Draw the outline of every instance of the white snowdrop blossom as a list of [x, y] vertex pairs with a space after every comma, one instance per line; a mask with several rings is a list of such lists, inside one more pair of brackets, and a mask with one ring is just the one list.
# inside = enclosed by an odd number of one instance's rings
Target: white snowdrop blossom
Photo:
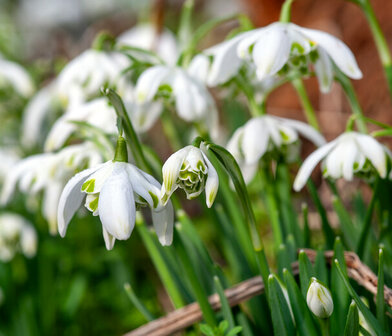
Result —
[[323, 159], [323, 176], [335, 179], [343, 178], [348, 181], [351, 181], [355, 173], [363, 173], [376, 170], [380, 177], [385, 178], [387, 173], [387, 158], [391, 158], [387, 149], [372, 137], [368, 135], [355, 132], [346, 132], [334, 140], [324, 145], [308, 156], [300, 168], [298, 173], [294, 182], [294, 190], [298, 191], [302, 189], [312, 172], [319, 162]]
[[125, 55], [119, 53], [102, 51], [90, 49], [84, 52], [69, 62], [61, 72], [57, 80], [57, 90], [65, 106], [70, 106], [79, 104], [95, 96], [99, 95], [101, 87], [105, 85], [114, 86], [121, 76], [123, 70], [129, 66], [130, 62]]
[[160, 94], [165, 97], [169, 96], [174, 98], [177, 113], [179, 117], [188, 122], [195, 122], [200, 124], [210, 130], [210, 133], [213, 138], [217, 136], [216, 131], [217, 131], [218, 117], [216, 107], [213, 98], [204, 84], [197, 78], [189, 74], [186, 70], [179, 67], [174, 67], [163, 65], [158, 65], [150, 68], [142, 73], [137, 82], [135, 90], [137, 103], [142, 103], [151, 102]]
[[331, 294], [328, 288], [327, 288], [316, 279], [317, 278], [311, 277], [311, 283], [308, 289], [306, 298], [307, 304], [309, 308], [313, 314], [320, 318], [326, 318], [330, 317], [333, 311], [334, 306]]
[[97, 98], [86, 103], [70, 107], [63, 116], [60, 117], [55, 123], [49, 133], [45, 142], [45, 151], [51, 151], [56, 150], [62, 147], [71, 135], [77, 130], [78, 126], [71, 121], [82, 121], [101, 129], [104, 133], [112, 134], [116, 133], [116, 125], [117, 117], [114, 108], [109, 103], [107, 99], [103, 97], [104, 98]]
[[67, 147], [57, 153], [47, 153], [34, 155], [21, 160], [15, 164], [13, 168], [9, 170], [4, 179], [4, 183], [0, 197], [0, 204], [7, 204], [12, 197], [17, 187], [24, 193], [34, 196], [39, 192], [43, 191], [42, 213], [49, 224], [50, 232], [55, 235], [57, 223], [57, 206], [60, 195], [66, 182], [75, 172], [81, 168], [94, 166], [102, 162], [102, 156], [94, 145], [90, 143], [84, 143]]
[[188, 199], [192, 199], [198, 197], [205, 189], [206, 197], [206, 203], [208, 207], [211, 207], [215, 199], [219, 185], [219, 180], [218, 175], [214, 167], [200, 148], [191, 145], [185, 147], [171, 155], [164, 164], [162, 169], [163, 177], [163, 181], [161, 193], [161, 197], [164, 203], [166, 203], [174, 191], [179, 187], [185, 191]]
[[242, 171], [245, 181], [248, 182], [253, 178], [258, 168], [259, 160], [267, 154], [276, 151], [285, 156], [286, 160], [290, 162], [298, 158], [299, 146], [299, 134], [306, 138], [317, 146], [321, 146], [325, 143], [325, 139], [317, 130], [305, 123], [295, 120], [268, 115], [264, 115], [253, 118], [244, 125], [236, 130], [227, 145], [227, 148], [238, 162]]
[[32, 79], [28, 72], [24, 68], [18, 64], [4, 59], [0, 56], [0, 87], [10, 86], [20, 95], [24, 97], [29, 97], [33, 94], [34, 90], [34, 84]]
[[333, 79], [333, 63], [347, 76], [354, 79], [362, 79], [362, 74], [350, 49], [341, 41], [335, 37], [325, 32], [313, 29], [304, 28], [292, 23], [275, 22], [267, 26], [242, 33], [233, 38], [214, 47], [211, 52], [212, 60], [208, 63], [204, 60], [204, 69], [209, 69], [209, 83], [220, 84], [236, 74], [242, 65], [241, 61], [253, 63], [256, 67], [257, 76], [261, 80], [276, 75], [284, 75], [294, 71], [307, 76], [310, 72], [309, 66], [313, 65], [322, 92], [329, 92]]
[[118, 37], [117, 42], [120, 45], [136, 47], [152, 51], [154, 51], [168, 64], [174, 65], [177, 60], [179, 51], [176, 39], [173, 33], [171, 33], [168, 29], [164, 29], [158, 36], [155, 26], [148, 24], [140, 24], [123, 33]]
[[7, 212], [0, 214], [0, 260], [4, 262], [8, 262], [19, 252], [23, 253], [26, 257], [31, 258], [35, 256], [37, 248], [37, 235], [35, 230], [31, 224], [26, 219], [19, 215]]
[[173, 209], [171, 203], [164, 206], [160, 200], [160, 192], [161, 186], [154, 178], [130, 163], [113, 161], [109, 161], [105, 163], [78, 173], [67, 183], [60, 197], [58, 209], [58, 229], [61, 236], [65, 236], [68, 225], [75, 213], [84, 201], [85, 207], [95, 215], [99, 217], [102, 224], [103, 235], [107, 250], [112, 249], [116, 239], [125, 240], [129, 238], [133, 230], [135, 223], [136, 210], [143, 206], [149, 206], [152, 211], [153, 224], [161, 245], [168, 245], [172, 244], [173, 226]]
[[7, 174], [11, 171], [14, 166], [20, 159], [20, 157], [17, 150], [9, 147], [10, 148], [1, 148], [0, 146], [0, 182], [2, 182]]

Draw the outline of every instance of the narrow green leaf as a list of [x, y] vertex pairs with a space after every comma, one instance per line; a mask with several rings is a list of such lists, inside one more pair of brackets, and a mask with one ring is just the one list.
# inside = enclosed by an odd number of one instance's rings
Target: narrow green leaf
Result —
[[311, 245], [311, 234], [309, 226], [308, 213], [308, 205], [305, 203], [303, 203], [301, 209], [302, 209], [303, 221], [303, 238], [304, 246], [306, 247], [310, 247]]
[[269, 286], [269, 303], [271, 311], [274, 333], [276, 335], [282, 336], [289, 335], [293, 336], [296, 334], [290, 311], [283, 293], [279, 283], [275, 276], [271, 274], [268, 279]]
[[315, 275], [314, 272], [312, 264], [311, 264], [307, 255], [302, 249], [299, 254], [299, 272], [301, 291], [302, 294], [304, 299], [306, 299], [308, 289], [311, 277]]
[[358, 336], [359, 334], [359, 317], [358, 310], [356, 304], [354, 300], [353, 299], [350, 305], [349, 310], [347, 317], [346, 324], [344, 332], [344, 336]]
[[339, 261], [335, 258], [334, 263], [338, 271], [338, 273], [352, 298], [353, 298], [358, 308], [371, 328], [375, 331], [378, 336], [382, 336], [385, 335], [380, 325], [377, 320], [374, 316], [366, 306], [352, 287], [347, 276], [342, 269]]
[[226, 336], [234, 336], [238, 334], [242, 331], [242, 327], [241, 326], [237, 326], [235, 327], [228, 332]]
[[323, 250], [318, 250], [317, 253], [314, 267], [315, 273], [316, 275], [317, 273], [317, 277], [319, 280], [327, 285], [329, 285], [329, 280], [327, 266]]
[[297, 328], [298, 334], [302, 336], [317, 336], [318, 334], [314, 321], [310, 312], [308, 308], [305, 300], [301, 293], [295, 280], [288, 270], [283, 270], [284, 278], [288, 293]]
[[218, 277], [214, 275], [214, 280], [215, 288], [219, 296], [221, 304], [221, 308], [223, 315], [225, 319], [228, 323], [229, 329], [235, 328], [235, 324], [230, 305], [224, 292], [224, 290], [220, 281]]
[[148, 322], [154, 320], [154, 317], [145, 306], [139, 299], [134, 292], [133, 289], [129, 283], [125, 283], [124, 285], [124, 289], [128, 297], [132, 303]]
[[378, 277], [377, 289], [376, 304], [377, 318], [380, 324], [384, 327], [385, 325], [385, 309], [384, 288], [384, 255], [383, 248], [380, 248], [379, 251]]

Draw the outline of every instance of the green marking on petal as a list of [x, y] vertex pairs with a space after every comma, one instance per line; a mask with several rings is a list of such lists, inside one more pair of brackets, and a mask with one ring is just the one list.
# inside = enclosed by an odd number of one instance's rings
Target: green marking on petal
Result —
[[92, 202], [89, 203], [89, 207], [93, 213], [94, 212], [96, 211], [98, 207], [98, 203], [99, 197], [95, 198]]
[[153, 192], [149, 191], [149, 193], [153, 201], [153, 205], [155, 209], [158, 206], [159, 202], [158, 197]]
[[88, 192], [86, 193], [94, 192], [95, 184], [95, 179], [90, 179], [86, 181], [85, 181], [82, 186], [81, 191]]

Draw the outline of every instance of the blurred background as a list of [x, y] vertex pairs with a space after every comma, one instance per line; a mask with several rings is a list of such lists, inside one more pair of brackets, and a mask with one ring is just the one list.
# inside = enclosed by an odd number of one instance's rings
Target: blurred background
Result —
[[[106, 252], [102, 240], [100, 227], [92, 216], [87, 215], [75, 221], [65, 239], [49, 236], [46, 223], [43, 218], [23, 206], [24, 202], [16, 200], [6, 210], [21, 214], [36, 225], [38, 232], [38, 255], [30, 260], [18, 254], [10, 263], [0, 263], [0, 335], [119, 335], [144, 323], [143, 318], [126, 297], [122, 284], [130, 282], [139, 296], [151, 311], [158, 316], [171, 309], [150, 261], [136, 233], [127, 242], [116, 244], [114, 251]], [[21, 64], [29, 70], [38, 86], [42, 86], [55, 76], [68, 61], [90, 46], [98, 32], [105, 30], [116, 36], [143, 21], [149, 21], [158, 26], [166, 26], [175, 33], [178, 27], [178, 19], [183, 0], [153, 0], [0, 0], [0, 52], [3, 57]], [[320, 29], [331, 33], [342, 39], [353, 50], [364, 76], [363, 80], [353, 82], [366, 116], [392, 124], [392, 111], [388, 91], [381, 65], [369, 29], [361, 12], [353, 3], [341, 0], [298, 0], [293, 4], [292, 21], [303, 26]], [[277, 20], [283, 0], [196, 0], [194, 23], [197, 25], [211, 18], [242, 12], [250, 17], [255, 26], [263, 26]], [[317, 110], [322, 130], [327, 139], [331, 139], [344, 130], [346, 121], [350, 114], [349, 106], [337, 84], [329, 94], [321, 96], [315, 77], [305, 82], [312, 101]], [[268, 101], [268, 111], [273, 114], [304, 120], [299, 101], [291, 85], [284, 85], [272, 94]], [[0, 110], [0, 147], [17, 142], [20, 134], [20, 123], [24, 102], [11, 103], [12, 112], [3, 104]], [[392, 1], [372, 0], [373, 5], [388, 42], [392, 45]], [[223, 40], [228, 32], [236, 26], [232, 23], [228, 23], [214, 30], [204, 41], [205, 47]], [[213, 229], [205, 223], [200, 223], [200, 232], [207, 241], [215, 239]], [[168, 146], [161, 145], [162, 157], [167, 157], [171, 151]], [[161, 135], [151, 132], [151, 142], [160, 143]], [[189, 210], [197, 215], [197, 209], [193, 206]], [[212, 251], [213, 255], [219, 257], [218, 251]], [[6, 93], [0, 91], [0, 97]], [[41, 202], [36, 199], [29, 202]]]

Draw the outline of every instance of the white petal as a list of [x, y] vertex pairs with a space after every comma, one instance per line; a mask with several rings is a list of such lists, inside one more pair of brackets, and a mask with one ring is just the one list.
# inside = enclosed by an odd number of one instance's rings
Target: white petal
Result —
[[336, 146], [327, 156], [324, 163], [325, 163], [326, 171], [326, 176], [330, 176], [334, 179], [338, 179], [342, 177], [343, 173], [343, 166], [345, 161], [346, 149], [346, 142], [341, 142], [336, 145]]
[[264, 116], [265, 126], [265, 128], [269, 134], [269, 136], [273, 143], [277, 148], [280, 148], [283, 142], [282, 136], [280, 132], [279, 127], [277, 120], [273, 117], [269, 116]]
[[159, 102], [148, 102], [141, 104], [136, 103], [129, 101], [124, 101], [127, 108], [126, 109], [135, 128], [136, 132], [141, 133], [147, 132], [155, 123], [158, 119], [163, 109], [163, 105]]
[[257, 68], [257, 75], [260, 80], [266, 77], [273, 76], [285, 65], [289, 58], [291, 45], [290, 44], [290, 38], [287, 31], [284, 27], [277, 26], [272, 29], [268, 29], [262, 32], [252, 51], [252, 56]]
[[174, 211], [170, 199], [166, 206], [161, 209], [163, 210], [157, 211], [152, 210], [152, 218], [155, 231], [162, 246], [166, 246], [171, 245], [173, 238]]
[[256, 174], [258, 170], [259, 165], [257, 161], [256, 163], [248, 165], [249, 164], [240, 164], [240, 168], [245, 182], [246, 184], [250, 183]]
[[372, 164], [376, 169], [381, 177], [385, 178], [387, 173], [386, 154], [381, 144], [376, 141], [375, 139], [368, 135], [358, 134], [355, 139], [357, 142], [363, 154], [370, 160]]
[[114, 161], [107, 161], [102, 165], [100, 169], [97, 170], [86, 179], [85, 182], [82, 187], [81, 190], [86, 193], [92, 193], [92, 194], [100, 192], [104, 184], [109, 177], [111, 175], [114, 168], [115, 163], [112, 162]]
[[245, 59], [249, 58], [251, 49], [251, 47], [262, 35], [263, 37], [262, 32], [270, 27], [265, 27], [267, 28], [260, 28], [247, 32], [239, 34], [238, 37], [240, 40], [236, 49], [237, 54], [240, 58]]
[[16, 63], [2, 59], [0, 59], [0, 79], [4, 79], [21, 95], [27, 97], [31, 95], [34, 90], [34, 85], [32, 80], [29, 74], [23, 67]]
[[313, 170], [323, 157], [327, 155], [336, 144], [336, 140], [335, 140], [321, 147], [314, 152], [306, 158], [299, 170], [297, 175], [295, 179], [293, 187], [295, 191], [301, 190], [306, 183], [310, 176]]
[[119, 240], [124, 240], [129, 238], [135, 225], [135, 218], [136, 214], [135, 203], [131, 182], [125, 169], [120, 165], [115, 165], [111, 175], [104, 184], [101, 190], [98, 203], [99, 216], [103, 226], [110, 235]]
[[237, 128], [237, 129], [229, 140], [227, 146], [226, 144], [226, 149], [230, 152], [237, 161], [243, 159], [243, 155], [241, 146], [242, 142], [243, 135], [245, 131], [245, 126], [244, 126]]
[[48, 221], [50, 234], [55, 235], [57, 231], [57, 210], [59, 202], [60, 197], [64, 186], [63, 183], [59, 183], [58, 181], [50, 181], [47, 186], [45, 190], [42, 203], [43, 203], [43, 214], [46, 220]]
[[103, 235], [105, 243], [106, 249], [108, 250], [112, 250], [114, 246], [115, 242], [116, 239], [110, 234], [106, 231], [104, 227], [102, 226]]
[[267, 150], [269, 140], [268, 131], [266, 127], [265, 121], [265, 117], [260, 117], [251, 119], [244, 127], [244, 131], [242, 139], [241, 148], [247, 165], [256, 163], [264, 155]]
[[357, 147], [353, 141], [352, 141], [345, 143], [345, 157], [343, 165], [343, 176], [347, 181], [351, 181], [353, 179], [354, 171], [354, 164], [358, 156], [358, 151]]
[[153, 100], [159, 88], [165, 81], [170, 73], [171, 69], [165, 66], [155, 66], [148, 69], [142, 73], [137, 82], [135, 90], [137, 102], [141, 103]]
[[[191, 146], [187, 146], [171, 155], [166, 161], [163, 166], [162, 170], [163, 180], [163, 186], [166, 193], [169, 197], [176, 187], [176, 182], [179, 175], [179, 172], [182, 164], [189, 151]], [[165, 195], [161, 195], [161, 197], [163, 196]]]
[[206, 199], [206, 203], [209, 209], [212, 205], [214, 201], [218, 190], [219, 184], [219, 178], [217, 173], [214, 167], [207, 157], [204, 153], [202, 153], [208, 168], [208, 174], [205, 187]]
[[94, 172], [102, 166], [98, 164], [98, 166], [85, 170], [77, 174], [72, 178], [68, 182], [64, 188], [59, 200], [57, 216], [57, 220], [59, 233], [61, 237], [64, 237], [69, 223], [75, 213], [82, 203], [83, 199], [85, 195], [81, 191], [81, 187], [86, 179]]
[[321, 93], [327, 93], [330, 91], [333, 81], [334, 74], [333, 73], [333, 67], [330, 58], [321, 46], [318, 50], [319, 57], [314, 65], [316, 75], [319, 83]]
[[301, 28], [299, 29], [314, 42], [322, 47], [329, 55], [340, 70], [345, 74], [350, 77], [354, 79], [358, 79], [362, 78], [362, 73], [359, 68], [356, 61], [354, 56], [350, 49], [342, 41], [331, 35], [327, 33], [320, 31], [311, 29]]
[[311, 126], [303, 122], [291, 119], [283, 118], [278, 118], [280, 121], [282, 123], [297, 130], [302, 136], [306, 138], [310, 141], [314, 143], [318, 148], [326, 143], [325, 139], [322, 135], [321, 133]]
[[57, 120], [52, 127], [45, 141], [44, 148], [47, 152], [53, 151], [58, 149], [62, 147], [76, 128], [75, 124], [69, 122], [69, 118], [66, 114], [57, 119]]
[[189, 65], [187, 69], [187, 72], [193, 77], [197, 78], [204, 83], [208, 83], [207, 82], [208, 75], [210, 71], [210, 57], [205, 54], [197, 54], [192, 60]]

